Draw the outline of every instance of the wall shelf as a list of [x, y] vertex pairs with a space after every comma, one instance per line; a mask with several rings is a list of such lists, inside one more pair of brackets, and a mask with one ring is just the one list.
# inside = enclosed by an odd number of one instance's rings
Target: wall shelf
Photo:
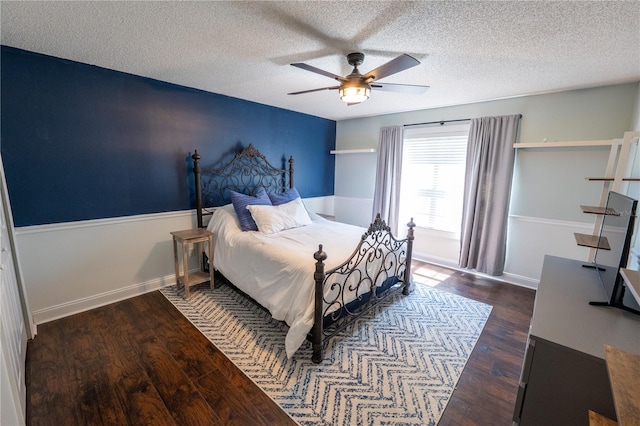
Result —
[[549, 142], [534, 142], [514, 143], [513, 148], [548, 148], [571, 147], [600, 146], [612, 146], [612, 140], [588, 140], [586, 141], [571, 141]]
[[332, 150], [331, 149], [330, 154], [350, 154], [371, 153], [375, 153], [377, 149], [370, 148], [368, 149], [357, 149], [337, 150]]
[[[611, 177], [587, 177], [586, 179], [590, 181], [600, 181], [611, 182], [615, 180], [615, 178]], [[628, 177], [630, 178], [621, 178], [621, 181], [640, 181], [640, 178]]]
[[574, 233], [575, 238], [578, 245], [591, 248], [597, 248], [605, 250], [611, 250], [611, 248], [606, 237], [600, 237], [597, 235], [591, 235], [578, 233]]
[[626, 187], [624, 186], [627, 182], [640, 181], [638, 177], [623, 177], [629, 174], [630, 168], [629, 157], [637, 154], [631, 151], [631, 146], [637, 144], [640, 137], [640, 131], [625, 132], [623, 138], [600, 140], [565, 141], [557, 142], [524, 142], [512, 144], [514, 149], [531, 148], [550, 148], [609, 147], [609, 156], [605, 173], [600, 177], [586, 177], [586, 181], [597, 181], [602, 183], [602, 188], [599, 206], [580, 206], [583, 212], [596, 215], [594, 226], [593, 235], [574, 233], [577, 245], [591, 248], [589, 255], [589, 261], [594, 261], [596, 249], [611, 250], [606, 237], [599, 238], [604, 217], [608, 215], [620, 215], [614, 211], [610, 211], [605, 208], [610, 191], [621, 192], [626, 192]]
[[584, 213], [590, 214], [605, 215], [620, 216], [620, 213], [616, 212], [614, 209], [610, 208], [603, 207], [597, 206], [589, 206], [581, 205], [580, 207]]

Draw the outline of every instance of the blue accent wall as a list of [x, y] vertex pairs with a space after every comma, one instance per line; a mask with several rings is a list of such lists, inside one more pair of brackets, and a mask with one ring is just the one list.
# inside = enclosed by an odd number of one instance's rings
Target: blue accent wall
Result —
[[295, 185], [302, 197], [333, 196], [335, 161], [329, 151], [335, 148], [336, 125], [334, 121], [89, 65], [1, 46], [1, 110], [1, 149], [15, 226], [23, 226], [194, 209], [191, 154], [197, 148], [204, 166], [253, 143], [275, 167], [285, 167], [284, 159], [293, 156], [295, 161]]

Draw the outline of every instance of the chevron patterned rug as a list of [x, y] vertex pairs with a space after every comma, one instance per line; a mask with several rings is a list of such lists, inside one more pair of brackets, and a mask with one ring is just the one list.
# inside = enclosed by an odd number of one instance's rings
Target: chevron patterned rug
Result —
[[327, 343], [324, 361], [320, 364], [311, 363], [311, 345], [307, 342], [288, 360], [283, 347], [287, 328], [285, 324], [271, 319], [269, 314], [229, 286], [218, 282], [214, 290], [200, 285], [186, 301], [173, 285], [162, 289], [162, 293], [219, 349], [301, 425], [436, 425], [442, 414], [478, 338], [491, 311], [491, 306], [422, 285], [416, 285], [416, 290], [408, 297], [399, 294], [374, 309]]

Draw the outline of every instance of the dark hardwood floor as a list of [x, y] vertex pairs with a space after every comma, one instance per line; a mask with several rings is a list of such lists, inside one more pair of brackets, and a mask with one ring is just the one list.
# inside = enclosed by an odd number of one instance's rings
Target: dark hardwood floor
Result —
[[[283, 411], [185, 319], [158, 291], [37, 326], [39, 335], [28, 343], [26, 370], [27, 392], [27, 424], [32, 425], [263, 425], [283, 425], [296, 424]], [[510, 425], [534, 300], [534, 291], [424, 264], [418, 262], [414, 268], [417, 280], [432, 286], [493, 305], [492, 313], [478, 341], [439, 424], [443, 426], [462, 425]]]
[[[478, 277], [470, 273], [456, 272], [442, 282], [438, 282], [438, 275], [453, 273], [443, 268], [435, 277], [435, 288], [447, 291], [494, 306], [491, 314], [459, 380], [456, 388], [439, 422], [439, 426], [480, 425], [511, 425], [533, 309], [536, 291], [529, 289]], [[431, 268], [423, 266], [416, 268], [416, 275], [428, 275]]]

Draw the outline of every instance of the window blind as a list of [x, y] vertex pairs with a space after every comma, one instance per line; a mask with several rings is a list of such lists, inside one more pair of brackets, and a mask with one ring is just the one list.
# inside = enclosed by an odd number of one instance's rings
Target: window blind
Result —
[[454, 129], [444, 130], [438, 127], [429, 132], [429, 128], [413, 132], [406, 132], [403, 147], [401, 206], [401, 214], [413, 217], [418, 226], [458, 234], [460, 230], [468, 133], [469, 125], [458, 126]]

